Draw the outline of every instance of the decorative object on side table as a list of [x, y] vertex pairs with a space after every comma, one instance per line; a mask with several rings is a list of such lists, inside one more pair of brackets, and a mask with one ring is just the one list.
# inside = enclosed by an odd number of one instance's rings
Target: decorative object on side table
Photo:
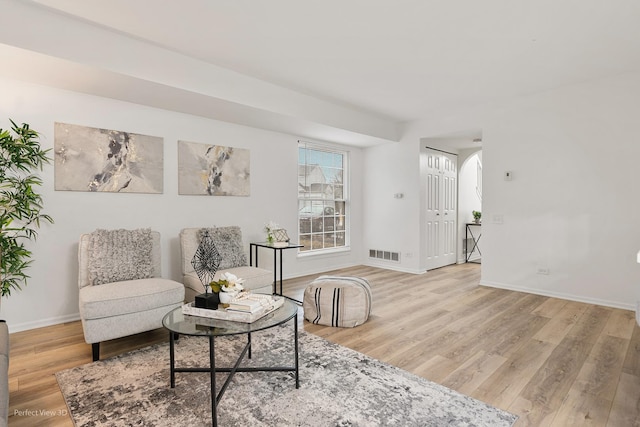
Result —
[[285, 247], [289, 245], [290, 239], [287, 233], [286, 229], [280, 227], [277, 223], [271, 221], [265, 225], [265, 230], [267, 234], [266, 240], [268, 244], [272, 245], [275, 247]]
[[239, 278], [231, 273], [227, 272], [222, 274], [219, 280], [215, 281], [211, 281], [209, 285], [213, 293], [218, 293], [220, 303], [224, 304], [228, 304], [244, 289], [242, 285], [244, 279]]
[[205, 294], [196, 295], [195, 300], [195, 307], [216, 310], [220, 302], [218, 292], [208, 292], [211, 284], [222, 259], [209, 233], [205, 230], [203, 233], [202, 238], [192, 260], [192, 265], [203, 285], [205, 290]]
[[473, 210], [472, 212], [474, 219], [475, 223], [479, 224], [481, 220], [481, 213], [482, 212]]
[[275, 240], [272, 244], [276, 247], [285, 247], [289, 245], [290, 239], [285, 229], [283, 228], [273, 229], [273, 233]]
[[267, 243], [271, 244], [275, 241], [275, 237], [273, 231], [274, 230], [279, 228], [279, 227], [275, 222], [271, 221], [265, 225], [264, 229], [266, 233], [266, 239]]

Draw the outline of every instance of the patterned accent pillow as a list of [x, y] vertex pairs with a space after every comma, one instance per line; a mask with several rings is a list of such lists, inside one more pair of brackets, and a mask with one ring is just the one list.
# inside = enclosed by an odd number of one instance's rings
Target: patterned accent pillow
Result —
[[205, 228], [200, 230], [199, 237], [201, 239], [203, 230], [207, 230], [215, 245], [222, 259], [219, 266], [220, 270], [248, 265], [246, 254], [243, 247], [242, 234], [239, 226], [229, 226], [225, 227]]
[[153, 277], [152, 246], [152, 238], [150, 229], [127, 230], [123, 229], [111, 230], [98, 229], [90, 234], [88, 247], [89, 253], [88, 268], [89, 284], [96, 285], [121, 281]]

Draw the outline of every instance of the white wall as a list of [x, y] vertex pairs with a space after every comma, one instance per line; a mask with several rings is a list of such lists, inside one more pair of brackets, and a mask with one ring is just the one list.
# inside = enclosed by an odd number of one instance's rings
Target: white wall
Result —
[[[183, 227], [238, 225], [242, 227], [245, 243], [264, 240], [263, 225], [271, 219], [296, 234], [297, 225], [297, 137], [142, 106], [115, 100], [86, 95], [0, 78], [0, 127], [9, 128], [8, 117], [19, 123], [25, 122], [42, 135], [41, 142], [44, 148], [54, 148], [54, 121], [164, 137], [164, 194], [131, 194], [72, 192], [54, 191], [53, 165], [46, 166], [41, 175], [44, 179], [43, 194], [45, 211], [55, 219], [55, 225], [44, 225], [35, 244], [31, 246], [35, 261], [29, 272], [31, 278], [25, 288], [2, 300], [1, 311], [13, 332], [78, 318], [77, 261], [77, 241], [80, 234], [99, 228], [126, 228], [151, 227], [162, 234], [163, 275], [180, 281], [178, 232]], [[251, 197], [234, 197], [182, 196], [177, 194], [177, 140], [224, 145], [249, 149], [251, 157]], [[363, 157], [361, 148], [348, 147], [351, 162], [352, 214], [352, 250], [341, 254], [297, 258], [295, 250], [285, 251], [284, 266], [285, 278], [362, 263], [362, 183]], [[271, 269], [272, 261], [269, 252], [260, 252], [261, 266]]]
[[[420, 273], [420, 252], [419, 241], [415, 238], [419, 232], [418, 228], [421, 205], [420, 193], [415, 189], [419, 183], [420, 161], [418, 144], [404, 142], [386, 144], [367, 148], [364, 153], [365, 162], [363, 196], [364, 224], [365, 233], [363, 246], [368, 256], [364, 262], [368, 265], [376, 266], [414, 273]], [[368, 258], [369, 249], [373, 249], [400, 253], [400, 263]], [[403, 193], [403, 198], [394, 198], [395, 193]]]
[[[640, 74], [633, 74], [569, 87], [529, 97], [496, 113], [493, 120], [484, 127], [483, 141], [484, 191], [482, 284], [528, 291], [631, 309], [635, 306], [640, 278], [640, 270], [635, 262], [635, 255], [640, 245], [640, 228], [636, 217], [640, 207], [640, 191], [637, 187], [640, 144], [638, 121], [640, 114]], [[504, 215], [504, 225], [494, 224], [492, 219], [495, 214]], [[503, 174], [505, 170], [513, 171], [513, 181], [503, 181]], [[536, 274], [539, 269], [549, 269], [549, 275]]]
[[[640, 204], [637, 165], [640, 154], [638, 119], [640, 115], [640, 73], [580, 84], [528, 97], [500, 106], [487, 106], [460, 112], [456, 115], [407, 124], [400, 143], [369, 148], [365, 154], [366, 245], [424, 251], [421, 229], [424, 223], [419, 208], [423, 190], [416, 163], [421, 139], [468, 129], [483, 129], [483, 191], [482, 284], [631, 309], [640, 297], [640, 270], [634, 259], [640, 246], [640, 227], [637, 220]], [[405, 257], [399, 268], [418, 272], [423, 270], [419, 259]], [[400, 204], [390, 199], [390, 194], [401, 188], [406, 197]], [[493, 215], [503, 215], [504, 224], [492, 224]], [[503, 172], [513, 171], [513, 181], [503, 181]], [[550, 275], [536, 274], [539, 268], [548, 268]]]

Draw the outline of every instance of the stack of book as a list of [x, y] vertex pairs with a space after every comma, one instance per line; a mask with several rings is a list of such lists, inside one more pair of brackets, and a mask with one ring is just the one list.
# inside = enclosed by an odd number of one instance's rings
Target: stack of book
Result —
[[[276, 300], [272, 295], [244, 293], [233, 299], [226, 308], [227, 311], [235, 311], [247, 313], [255, 313], [272, 308], [278, 308], [274, 306]], [[278, 306], [282, 305], [282, 300]]]

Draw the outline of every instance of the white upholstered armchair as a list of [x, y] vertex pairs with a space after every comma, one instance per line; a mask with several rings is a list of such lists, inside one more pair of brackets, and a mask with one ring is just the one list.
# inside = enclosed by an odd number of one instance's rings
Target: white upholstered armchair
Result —
[[199, 228], [183, 228], [180, 233], [181, 262], [186, 303], [194, 300], [195, 296], [205, 292], [204, 286], [192, 266], [192, 260], [200, 243], [202, 231], [207, 230], [222, 258], [219, 268], [213, 279], [218, 280], [223, 273], [229, 272], [244, 280], [243, 287], [256, 293], [272, 294], [273, 272], [265, 269], [249, 266], [244, 248], [244, 244], [240, 227], [236, 226], [227, 226], [223, 227]]
[[184, 285], [176, 281], [161, 278], [160, 247], [160, 233], [148, 229], [130, 230], [97, 230], [89, 234], [81, 234], [78, 253], [79, 269], [79, 309], [86, 343], [92, 344], [93, 360], [99, 360], [100, 342], [122, 337], [162, 327], [162, 319], [165, 314], [184, 303]]

